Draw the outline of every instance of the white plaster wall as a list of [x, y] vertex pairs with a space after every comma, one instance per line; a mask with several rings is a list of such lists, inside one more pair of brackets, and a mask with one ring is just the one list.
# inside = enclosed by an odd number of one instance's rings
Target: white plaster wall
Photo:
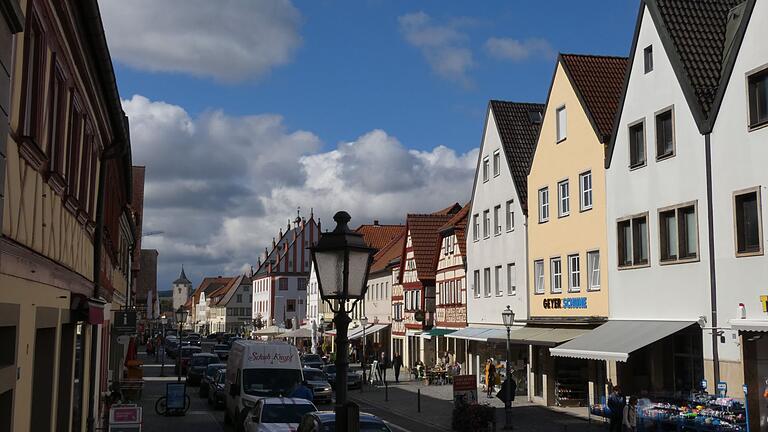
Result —
[[[489, 108], [486, 130], [480, 152], [477, 177], [467, 229], [466, 241], [467, 259], [466, 285], [467, 291], [468, 325], [502, 325], [501, 313], [509, 304], [519, 319], [528, 319], [527, 292], [523, 281], [527, 281], [526, 256], [526, 223], [511, 174], [504, 153], [494, 118]], [[489, 297], [484, 296], [482, 286], [484, 268], [490, 267], [492, 278], [494, 266], [502, 265], [502, 277], [506, 278], [506, 267], [507, 263], [515, 263], [516, 267], [517, 290], [515, 295], [498, 297], [492, 291]], [[515, 203], [515, 229], [508, 233], [504, 228], [499, 236], [493, 235], [493, 209], [497, 204], [502, 206], [502, 215], [506, 210], [506, 201], [512, 199]], [[491, 228], [490, 238], [483, 238], [482, 233], [483, 225], [482, 216], [483, 210], [490, 210]], [[497, 149], [501, 149], [501, 162], [500, 175], [493, 178], [493, 152]], [[482, 182], [482, 161], [487, 155], [490, 159], [489, 182]], [[479, 297], [474, 296], [473, 275], [475, 270], [480, 270], [481, 287]], [[473, 241], [474, 214], [479, 214], [480, 226], [480, 233], [478, 242]], [[506, 286], [505, 278], [501, 286]]]
[[[718, 294], [717, 303], [719, 326], [729, 328], [728, 320], [738, 318], [738, 303], [744, 303], [748, 319], [768, 319], [760, 303], [760, 295], [767, 295], [768, 265], [766, 235], [768, 231], [766, 208], [768, 201], [768, 128], [748, 130], [747, 74], [768, 64], [768, 51], [764, 45], [768, 37], [768, 3], [759, 0], [755, 6], [725, 94], [711, 138], [714, 187], [713, 192]], [[763, 255], [737, 258], [735, 245], [733, 192], [755, 187], [760, 185], [763, 239]], [[725, 329], [726, 343], [719, 346], [721, 359], [736, 361], [740, 359], [740, 349], [737, 343], [736, 332]]]
[[[370, 323], [378, 322], [381, 323], [391, 323], [392, 287], [392, 278], [390, 269], [385, 271], [370, 275], [368, 282], [368, 288], [365, 298], [364, 312]], [[375, 290], [378, 284], [379, 290]]]
[[[667, 58], [647, 9], [643, 15], [641, 28], [611, 164], [606, 174], [608, 247], [608, 273], [611, 290], [609, 302], [611, 319], [644, 319], [697, 320], [700, 315], [709, 316], [708, 241], [707, 229], [704, 139], [699, 133], [671, 65]], [[699, 262], [660, 266], [658, 208], [688, 202], [698, 201]], [[649, 267], [635, 269], [617, 270], [617, 219], [648, 211], [649, 243]], [[674, 104], [676, 151], [675, 157], [656, 162], [654, 116], [656, 112]], [[629, 170], [628, 125], [644, 117], [646, 121], [645, 131], [647, 166]], [[643, 49], [652, 44], [654, 54], [654, 70], [646, 75], [643, 70]], [[711, 358], [711, 339], [704, 333], [704, 357]]]

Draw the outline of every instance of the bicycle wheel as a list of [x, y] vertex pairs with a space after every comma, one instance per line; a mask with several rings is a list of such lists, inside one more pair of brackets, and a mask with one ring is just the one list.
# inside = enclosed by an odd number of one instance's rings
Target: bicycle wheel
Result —
[[185, 396], [185, 402], [184, 413], [185, 413], [190, 409], [191, 405], [191, 399], [189, 395], [187, 393]]
[[158, 415], [165, 416], [167, 412], [166, 397], [164, 396], [159, 398], [156, 402], [155, 406], [155, 410]]

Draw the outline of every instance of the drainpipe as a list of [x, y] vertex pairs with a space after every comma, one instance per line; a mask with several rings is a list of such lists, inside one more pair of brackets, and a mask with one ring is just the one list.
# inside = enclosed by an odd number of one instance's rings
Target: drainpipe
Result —
[[716, 266], [715, 261], [714, 227], [713, 204], [712, 169], [711, 160], [711, 132], [704, 135], [705, 141], [706, 168], [707, 204], [708, 234], [709, 262], [711, 313], [713, 368], [713, 377], [715, 381], [715, 386], [720, 380], [720, 372], [718, 342], [717, 299]]

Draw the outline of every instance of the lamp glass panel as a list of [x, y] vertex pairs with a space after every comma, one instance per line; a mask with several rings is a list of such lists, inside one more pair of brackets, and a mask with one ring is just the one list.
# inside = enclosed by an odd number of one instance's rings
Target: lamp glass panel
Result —
[[320, 283], [321, 297], [325, 298], [329, 296], [334, 297], [340, 296], [342, 291], [344, 256], [343, 251], [335, 250], [333, 251], [316, 251], [315, 254], [317, 276]]
[[365, 294], [367, 288], [365, 284], [367, 277], [367, 273], [369, 258], [369, 251], [363, 251], [349, 250], [349, 290], [348, 294], [349, 298], [362, 298]]

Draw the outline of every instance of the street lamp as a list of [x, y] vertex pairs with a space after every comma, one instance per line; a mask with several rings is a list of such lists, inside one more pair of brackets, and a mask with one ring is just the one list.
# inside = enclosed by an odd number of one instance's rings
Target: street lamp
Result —
[[161, 338], [160, 338], [162, 346], [163, 351], [162, 358], [161, 371], [160, 376], [164, 378], [164, 368], [166, 348], [165, 337], [166, 333], [165, 331], [165, 327], [167, 323], [167, 319], [165, 315], [163, 315], [160, 320], [162, 325], [161, 332]]
[[366, 383], [366, 359], [367, 361], [366, 352], [366, 328], [368, 323], [368, 319], [364, 315], [359, 321], [362, 326], [363, 330], [362, 343], [362, 359], [361, 363], [362, 369], [362, 379], [361, 392], [363, 387]]
[[511, 405], [513, 394], [512, 396], [511, 373], [511, 364], [510, 360], [511, 356], [510, 347], [510, 336], [511, 328], [514, 323], [514, 313], [508, 304], [506, 308], [502, 313], [502, 317], [503, 323], [506, 328], [507, 335], [506, 344], [506, 379], [508, 382], [506, 388], [505, 417], [505, 421], [504, 430], [512, 430], [512, 416]]
[[359, 300], [364, 298], [367, 288], [367, 278], [373, 252], [365, 243], [361, 234], [351, 231], [348, 226], [351, 217], [348, 213], [341, 211], [333, 215], [336, 226], [333, 231], [321, 234], [317, 244], [310, 249], [322, 299], [328, 303], [334, 313], [334, 321], [336, 328], [336, 407], [336, 432], [345, 432], [349, 430], [350, 419], [347, 414], [348, 409], [354, 410], [353, 403], [347, 403], [348, 343], [348, 328], [351, 321], [348, 314]]
[[187, 320], [188, 312], [183, 306], [180, 306], [175, 312], [176, 319], [179, 324], [178, 337], [179, 345], [177, 354], [178, 376], [178, 382], [181, 382], [181, 372], [182, 374], [181, 362], [182, 352], [181, 337], [183, 322]]

